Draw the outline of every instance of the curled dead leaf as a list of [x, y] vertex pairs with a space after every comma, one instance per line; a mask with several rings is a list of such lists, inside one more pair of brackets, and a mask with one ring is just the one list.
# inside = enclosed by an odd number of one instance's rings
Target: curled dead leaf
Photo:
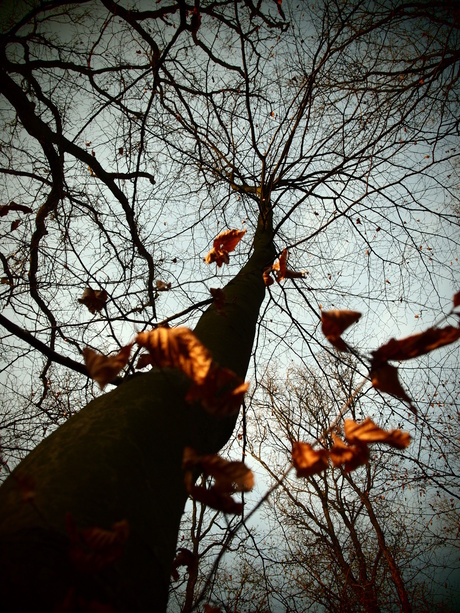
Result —
[[91, 313], [94, 314], [101, 311], [106, 303], [108, 298], [108, 293], [104, 290], [95, 290], [89, 287], [84, 290], [82, 297], [78, 299], [78, 302], [86, 306]]
[[233, 492], [237, 491], [244, 492], [250, 491], [254, 485], [254, 476], [251, 470], [241, 461], [228, 461], [216, 454], [204, 455], [200, 456], [190, 447], [184, 448], [183, 463], [183, 468], [188, 469], [199, 466], [205, 475], [213, 477], [215, 482], [215, 488], [219, 491]]
[[113, 356], [105, 356], [87, 347], [83, 351], [83, 357], [90, 377], [97, 382], [102, 390], [108, 383], [114, 380], [121, 370], [125, 367], [129, 360], [132, 346], [132, 343], [121, 349], [119, 353]]
[[392, 339], [372, 353], [372, 367], [376, 367], [381, 364], [390, 360], [401, 361], [411, 359], [428, 353], [436, 349], [454, 342], [460, 338], [460, 328], [452, 326], [447, 326], [443, 328], [430, 328], [421, 333], [409, 336], [400, 340]]
[[168, 291], [171, 287], [171, 283], [166, 283], [160, 280], [158, 280], [155, 282], [157, 291]]
[[361, 313], [349, 310], [343, 310], [333, 309], [333, 310], [321, 312], [322, 330], [324, 335], [333, 346], [342, 351], [348, 351], [348, 348], [345, 342], [341, 339], [341, 335], [347, 328], [360, 319]]
[[204, 262], [209, 263], [216, 262], [217, 266], [221, 267], [223, 263], [229, 264], [229, 252], [234, 250], [246, 232], [245, 230], [230, 229], [232, 230], [227, 230], [221, 233], [214, 239], [212, 248], [206, 256]]
[[328, 466], [328, 451], [325, 449], [314, 450], [310, 444], [301, 442], [292, 442], [292, 460], [293, 464], [296, 469], [296, 473], [298, 477], [307, 477], [324, 471]]
[[[252, 472], [243, 462], [235, 461], [228, 461], [215, 454], [200, 456], [191, 447], [185, 447], [183, 458], [183, 467], [185, 471], [185, 482], [187, 491], [194, 499], [222, 512], [237, 514], [242, 513], [243, 505], [232, 498], [231, 494], [235, 492], [248, 492], [254, 487], [254, 477]], [[211, 487], [195, 486], [192, 472], [194, 468], [200, 468], [202, 473], [214, 479], [214, 483]]]
[[329, 450], [329, 456], [334, 467], [343, 466], [346, 473], [354, 470], [360, 466], [367, 463], [370, 455], [368, 446], [366, 444], [354, 445], [348, 445], [336, 435], [332, 434], [334, 442], [333, 446]]
[[172, 328], [159, 327], [151, 331], [139, 333], [136, 338], [137, 345], [147, 349], [151, 357], [151, 363], [155, 366], [162, 368], [176, 368], [182, 371], [195, 383], [199, 385], [203, 384], [211, 366], [212, 360], [211, 354], [197, 338], [190, 329], [184, 327]]
[[367, 444], [377, 442], [382, 442], [398, 449], [405, 449], [410, 443], [411, 438], [409, 434], [398, 429], [388, 431], [379, 428], [369, 417], [362, 422], [358, 423], [350, 419], [346, 419], [344, 423], [345, 439], [352, 444]]
[[287, 249], [284, 249], [281, 254], [277, 262], [276, 261], [273, 265], [266, 268], [263, 273], [263, 277], [265, 285], [268, 286], [274, 283], [273, 276], [272, 278], [271, 273], [275, 273], [276, 282], [280, 283], [283, 279], [288, 278], [302, 278], [305, 276], [304, 272], [296, 271], [291, 270], [287, 268], [288, 253]]
[[272, 270], [272, 266], [268, 266], [270, 267], [265, 268], [263, 272], [263, 278], [264, 282], [267, 287], [273, 284], [274, 283], [274, 279], [271, 275]]
[[417, 410], [413, 404], [411, 399], [404, 390], [399, 380], [398, 372], [398, 368], [386, 363], [384, 363], [373, 369], [370, 374], [372, 384], [374, 388], [384, 393], [387, 393], [404, 401], [408, 404], [411, 411], [417, 416]]

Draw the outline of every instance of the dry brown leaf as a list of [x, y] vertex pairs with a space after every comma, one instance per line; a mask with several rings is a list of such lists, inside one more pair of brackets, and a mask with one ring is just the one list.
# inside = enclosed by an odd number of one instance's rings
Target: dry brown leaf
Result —
[[160, 280], [158, 280], [155, 282], [157, 291], [168, 291], [171, 287], [171, 283], [166, 283]]
[[[240, 514], [243, 509], [242, 503], [237, 502], [230, 496], [234, 492], [239, 491], [244, 492], [252, 489], [254, 482], [253, 472], [245, 466], [243, 462], [234, 462], [228, 461], [215, 454], [202, 456], [197, 455], [193, 448], [185, 447], [183, 458], [183, 467], [186, 471], [185, 476], [185, 482], [187, 491], [195, 500], [225, 513]], [[195, 486], [192, 470], [198, 466], [205, 475], [213, 477], [214, 483], [211, 487]]]
[[221, 267], [223, 263], [229, 264], [229, 252], [234, 250], [246, 232], [246, 230], [241, 230], [233, 229], [231, 230], [227, 230], [219, 234], [214, 240], [213, 247], [205, 257], [205, 262], [208, 263], [216, 262], [217, 266]]
[[243, 492], [250, 491], [254, 485], [254, 476], [251, 470], [241, 461], [229, 461], [222, 458], [216, 454], [212, 454], [200, 456], [190, 447], [184, 448], [183, 463], [183, 469], [189, 469], [192, 467], [199, 466], [205, 475], [213, 477], [215, 482], [215, 489], [220, 492], [225, 492], [229, 493], [238, 491]]
[[409, 434], [400, 430], [393, 430], [387, 431], [380, 428], [369, 418], [360, 423], [347, 418], [344, 423], [345, 439], [352, 444], [367, 444], [377, 442], [382, 442], [398, 449], [405, 449], [410, 443], [411, 438]]
[[341, 334], [351, 325], [359, 320], [361, 316], [361, 313], [349, 310], [343, 310], [333, 309], [333, 310], [321, 312], [322, 330], [324, 335], [333, 346], [342, 351], [348, 351], [348, 347], [341, 337]]
[[404, 390], [399, 380], [398, 371], [397, 367], [392, 366], [387, 363], [383, 363], [370, 372], [371, 381], [374, 388], [384, 393], [387, 393], [401, 399], [409, 404], [409, 408], [416, 416], [417, 410], [413, 404], [411, 399]]
[[328, 468], [328, 451], [325, 449], [314, 450], [308, 443], [298, 442], [292, 442], [292, 458], [293, 464], [296, 469], [296, 473], [298, 477], [307, 477], [321, 472]]
[[217, 491], [214, 487], [207, 488], [200, 486], [193, 485], [187, 490], [193, 499], [206, 505], [209, 507], [227, 514], [234, 514], [238, 515], [242, 513], [243, 509], [243, 504], [234, 500], [230, 494]]
[[264, 282], [267, 287], [273, 284], [274, 283], [274, 279], [271, 275], [272, 270], [272, 266], [268, 266], [270, 267], [265, 268], [263, 272], [263, 278]]
[[106, 303], [108, 298], [108, 293], [104, 290], [94, 290], [88, 287], [84, 291], [82, 297], [78, 299], [78, 302], [86, 306], [91, 313], [94, 314], [101, 311]]
[[348, 445], [337, 436], [333, 434], [332, 435], [334, 442], [333, 446], [329, 449], [329, 456], [334, 466], [337, 467], [343, 465], [345, 472], [349, 472], [356, 469], [358, 467], [367, 463], [369, 459], [369, 448], [365, 445]]
[[152, 331], [139, 333], [136, 338], [137, 343], [149, 351], [153, 365], [162, 368], [176, 368], [182, 371], [195, 383], [199, 385], [203, 384], [211, 366], [212, 360], [211, 354], [197, 338], [190, 329], [184, 327], [172, 328], [159, 327]]
[[284, 278], [304, 278], [304, 272], [299, 272], [293, 271], [287, 268], [288, 253], [287, 249], [284, 249], [281, 254], [277, 262], [276, 261], [273, 265], [266, 268], [263, 273], [263, 277], [265, 285], [268, 286], [274, 283], [274, 280], [270, 273], [275, 273], [276, 280], [279, 284]]
[[382, 363], [390, 360], [399, 361], [411, 359], [428, 353], [436, 349], [454, 342], [460, 338], [460, 328], [452, 326], [447, 326], [443, 328], [430, 328], [423, 332], [398, 340], [392, 339], [372, 353], [373, 357], [372, 363], [372, 367], [376, 367]]
[[214, 365], [211, 368], [202, 385], [193, 385], [189, 390], [186, 397], [187, 402], [201, 402], [202, 406], [208, 413], [222, 416], [232, 414], [238, 411], [240, 406], [249, 387], [249, 383], [244, 383], [232, 370]]
[[132, 344], [129, 344], [121, 349], [119, 353], [113, 356], [105, 356], [89, 348], [83, 349], [83, 357], [90, 377], [97, 382], [102, 390], [108, 383], [114, 380], [121, 370], [125, 367], [129, 360]]
[[460, 291], [456, 293], [453, 298], [453, 304], [454, 308], [460, 306]]

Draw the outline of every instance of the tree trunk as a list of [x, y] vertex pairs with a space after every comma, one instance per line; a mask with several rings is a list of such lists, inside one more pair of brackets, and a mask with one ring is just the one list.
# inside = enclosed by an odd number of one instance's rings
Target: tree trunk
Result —
[[[107, 604], [107, 611], [165, 611], [170, 574], [180, 520], [187, 497], [181, 465], [184, 446], [191, 446], [201, 453], [215, 453], [229, 440], [236, 421], [236, 416], [220, 418], [205, 413], [200, 406], [187, 404], [184, 397], [190, 381], [178, 371], [171, 369], [156, 369], [130, 378], [113, 391], [94, 400], [41, 443], [17, 468], [0, 489], [0, 610], [5, 611], [90, 611]], [[249, 363], [259, 311], [265, 293], [262, 272], [274, 259], [271, 224], [259, 221], [252, 256], [236, 277], [224, 288], [226, 303], [223, 315], [212, 304], [199, 321], [195, 333], [211, 351], [216, 362], [231, 369], [243, 378]], [[110, 530], [113, 524], [122, 520], [129, 523], [129, 534], [119, 559], [110, 547], [87, 546], [80, 531], [92, 527]], [[110, 536], [101, 533], [100, 541], [110, 540]], [[68, 524], [78, 527], [78, 535]]]

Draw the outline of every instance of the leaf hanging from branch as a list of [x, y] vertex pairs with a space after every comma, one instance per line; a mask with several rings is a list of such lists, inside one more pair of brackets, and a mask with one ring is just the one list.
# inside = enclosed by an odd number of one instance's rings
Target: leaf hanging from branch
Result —
[[128, 539], [130, 534], [130, 527], [127, 520], [122, 520], [114, 523], [109, 530], [96, 527], [86, 528], [79, 531], [72, 515], [67, 514], [66, 519], [66, 529], [70, 539], [69, 556], [72, 563], [77, 571], [87, 574], [97, 573], [112, 565], [123, 556], [124, 546]]
[[297, 472], [297, 477], [308, 477], [321, 472], [327, 468], [330, 459], [334, 467], [342, 466], [347, 473], [368, 462], [370, 456], [369, 445], [378, 442], [387, 444], [398, 449], [405, 449], [410, 443], [411, 438], [409, 434], [398, 430], [387, 431], [380, 428], [369, 418], [358, 424], [352, 419], [345, 420], [344, 426], [346, 443], [337, 434], [332, 433], [333, 444], [329, 449], [323, 448], [316, 450], [308, 443], [294, 442], [292, 446], [292, 462]]

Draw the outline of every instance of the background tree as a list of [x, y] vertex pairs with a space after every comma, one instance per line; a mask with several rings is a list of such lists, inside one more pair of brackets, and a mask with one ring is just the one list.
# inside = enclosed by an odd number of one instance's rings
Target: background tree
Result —
[[[317, 355], [319, 306], [359, 307], [367, 315], [361, 330], [374, 330], [379, 321], [384, 339], [400, 331], [411, 311], [426, 325], [447, 306], [454, 289], [458, 227], [451, 171], [458, 133], [458, 17], [454, 4], [352, 3], [320, 6], [238, 3], [160, 3], [155, 9], [106, 1], [25, 5], [3, 26], [0, 77], [4, 124], [1, 168], [4, 181], [3, 311], [0, 322], [5, 330], [2, 355], [7, 391], [15, 394], [2, 418], [4, 466], [10, 467], [50, 429], [67, 422], [35, 452], [3, 487], [3, 534], [19, 530], [8, 545], [23, 559], [16, 541], [35, 543], [27, 592], [2, 575], [15, 599], [41, 589], [43, 598], [71, 599], [70, 607], [97, 599], [131, 609], [165, 601], [178, 524], [186, 496], [181, 465], [185, 445], [204, 453], [216, 452], [231, 436], [237, 417], [216, 418], [184, 400], [189, 381], [177, 372], [161, 369], [127, 379], [116, 391], [97, 398], [69, 422], [65, 420], [95, 395], [80, 357], [85, 346], [105, 353], [128, 345], [135, 333], [168, 321], [193, 327], [218, 364], [245, 378], [255, 338], [252, 372], [253, 390], [273, 353], [284, 363], [289, 355], [304, 364]], [[70, 538], [79, 543], [79, 529], [96, 526], [107, 529], [123, 519], [132, 527], [120, 565], [108, 568], [98, 588], [59, 557], [45, 569], [40, 543], [54, 542], [56, 551], [67, 552]], [[215, 273], [201, 261], [219, 230], [244, 225], [250, 237], [220, 275], [226, 304], [215, 303], [202, 315]], [[286, 247], [293, 269], [304, 270], [306, 279], [273, 286], [259, 318], [265, 288], [262, 273]], [[88, 290], [97, 291], [98, 302], [88, 310]], [[53, 576], [53, 592], [35, 564]], [[124, 577], [114, 596], [112, 571]], [[65, 512], [71, 513], [76, 525], [64, 526]], [[134, 353], [126, 372], [134, 374]], [[21, 492], [29, 504], [17, 504]]]

